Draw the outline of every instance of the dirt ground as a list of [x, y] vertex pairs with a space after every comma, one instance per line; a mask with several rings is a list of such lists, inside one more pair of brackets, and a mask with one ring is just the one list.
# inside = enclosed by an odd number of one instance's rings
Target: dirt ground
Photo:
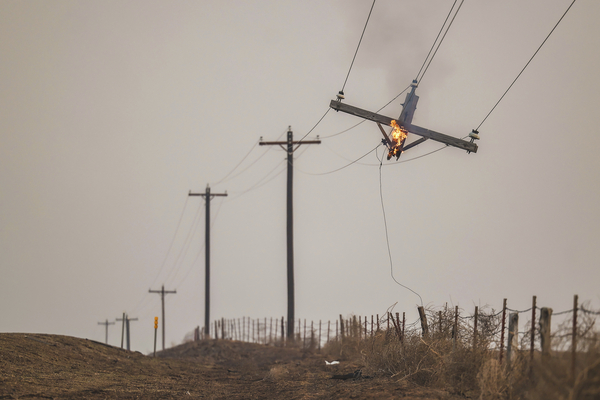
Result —
[[[0, 399], [161, 399], [184, 398], [223, 399], [399, 399], [441, 399], [454, 400], [460, 398], [443, 391], [410, 386], [397, 378], [375, 374], [371, 377], [344, 380], [332, 379], [333, 375], [352, 373], [363, 366], [343, 361], [337, 366], [325, 366], [325, 355], [296, 348], [278, 347], [232, 341], [214, 340], [187, 343], [158, 353], [156, 358], [110, 346], [90, 340], [64, 336], [39, 334], [0, 333]], [[374, 373], [363, 368], [363, 376]]]

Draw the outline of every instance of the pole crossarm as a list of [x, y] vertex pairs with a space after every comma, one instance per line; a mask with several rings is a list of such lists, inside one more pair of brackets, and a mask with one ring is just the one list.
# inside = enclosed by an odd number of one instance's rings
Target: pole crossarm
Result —
[[[474, 143], [457, 138], [434, 131], [411, 124], [404, 124], [403, 128], [409, 132], [441, 143], [475, 153], [477, 152], [478, 146]], [[330, 108], [369, 120], [378, 123], [388, 126], [391, 126], [391, 121], [395, 119], [386, 116], [345, 104], [335, 100], [330, 101]], [[411, 143], [405, 147], [405, 150], [416, 145]]]
[[[258, 143], [260, 144], [258, 145], [287, 145], [289, 141], [262, 141]], [[296, 145], [307, 144], [320, 144], [322, 140], [304, 140], [302, 141], [293, 141], [290, 143]]]

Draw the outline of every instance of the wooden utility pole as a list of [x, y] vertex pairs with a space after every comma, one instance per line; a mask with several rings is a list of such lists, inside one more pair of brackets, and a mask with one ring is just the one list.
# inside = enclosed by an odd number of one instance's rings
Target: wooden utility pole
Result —
[[116, 323], [114, 322], [108, 322], [108, 320], [107, 318], [105, 322], [98, 322], [99, 325], [105, 325], [105, 343], [108, 344], [108, 327], [109, 325], [113, 325]]
[[[124, 329], [123, 329], [125, 337], [126, 337], [126, 346], [127, 350], [131, 350], [130, 341], [130, 328], [129, 321], [136, 321], [139, 319], [137, 318], [129, 318], [127, 314], [123, 313], [123, 318], [119, 318], [115, 319], [118, 321], [122, 321]], [[121, 348], [123, 348], [123, 333], [122, 336], [122, 341]]]
[[[293, 141], [293, 133], [289, 125], [287, 135], [287, 141], [282, 141], [266, 142], [261, 140], [258, 145], [278, 145], [287, 151], [287, 159], [288, 163], [287, 170], [287, 291], [288, 295], [287, 314], [287, 337], [293, 341], [295, 316], [294, 273], [294, 260], [293, 237], [293, 153], [303, 144], [320, 144], [321, 140], [309, 140]], [[282, 146], [286, 145], [287, 149]]]
[[162, 348], [164, 351], [165, 347], [165, 313], [164, 298], [166, 294], [175, 294], [177, 290], [169, 291], [165, 291], [164, 286], [163, 284], [161, 290], [153, 290], [149, 289], [149, 293], [157, 293], [161, 295], [162, 313]]
[[206, 202], [205, 212], [206, 210], [205, 223], [205, 314], [204, 333], [207, 338], [210, 334], [210, 202], [213, 197], [218, 196], [222, 197], [227, 196], [227, 193], [211, 193], [210, 186], [207, 184], [205, 193], [195, 193], [189, 192], [189, 196], [203, 196]]

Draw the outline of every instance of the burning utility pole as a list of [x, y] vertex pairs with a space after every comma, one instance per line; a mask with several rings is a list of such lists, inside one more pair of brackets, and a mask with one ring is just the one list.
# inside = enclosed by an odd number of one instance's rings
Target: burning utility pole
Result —
[[[330, 108], [363, 118], [377, 123], [384, 137], [384, 143], [389, 147], [388, 161], [393, 155], [397, 160], [403, 152], [429, 139], [451, 146], [465, 150], [469, 153], [477, 153], [478, 146], [473, 141], [479, 139], [478, 133], [475, 129], [468, 135], [471, 140], [467, 141], [411, 124], [419, 98], [416, 94], [416, 89], [419, 83], [414, 79], [411, 85], [411, 90], [406, 96], [402, 111], [397, 120], [372, 112], [342, 103], [345, 95], [341, 91], [337, 96], [337, 100], [330, 101]], [[405, 141], [408, 133], [413, 133], [422, 137], [409, 144], [405, 145]], [[391, 135], [387, 135], [383, 129], [382, 125], [394, 127]]]
[[307, 140], [293, 141], [293, 133], [289, 125], [287, 135], [287, 141], [281, 141], [268, 142], [262, 141], [262, 136], [259, 145], [272, 145], [287, 146], [287, 159], [288, 163], [287, 170], [287, 291], [288, 295], [287, 312], [287, 337], [293, 340], [295, 315], [294, 274], [294, 260], [293, 237], [293, 153], [303, 144], [320, 144], [321, 140]]

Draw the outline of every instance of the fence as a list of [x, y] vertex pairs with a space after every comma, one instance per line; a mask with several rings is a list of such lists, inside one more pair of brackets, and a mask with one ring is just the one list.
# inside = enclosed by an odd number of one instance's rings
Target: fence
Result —
[[[578, 349], [598, 345], [600, 341], [598, 333], [593, 331], [594, 322], [600, 311], [589, 310], [578, 304], [578, 296], [574, 295], [573, 308], [563, 311], [554, 313], [551, 308], [537, 306], [537, 298], [533, 295], [531, 307], [525, 310], [510, 309], [505, 298], [500, 312], [487, 312], [476, 306], [472, 315], [460, 315], [465, 312], [457, 306], [453, 309], [446, 306], [438, 309], [418, 307], [419, 319], [406, 323], [406, 312], [387, 313], [383, 315], [341, 317], [333, 322], [299, 320], [293, 336], [294, 346], [320, 351], [322, 346], [334, 341], [342, 342], [348, 338], [359, 339], [367, 339], [381, 333], [390, 338], [395, 338], [402, 342], [406, 336], [418, 334], [427, 337], [450, 337], [454, 343], [468, 336], [473, 348], [477, 348], [479, 340], [485, 340], [487, 348], [497, 352], [499, 363], [503, 363], [506, 354], [506, 362], [510, 363], [517, 351], [522, 356], [526, 348], [532, 361], [537, 350], [543, 359], [552, 352], [570, 353], [571, 376], [575, 376]], [[210, 326], [211, 337], [220, 340], [233, 340], [280, 346], [289, 345], [286, 329], [287, 325], [284, 318], [272, 318], [254, 319], [245, 317], [236, 319], [222, 319], [214, 321]], [[565, 315], [570, 316], [570, 320], [565, 321], [556, 333], [552, 333], [551, 317]], [[525, 323], [529, 328], [519, 333], [519, 315], [531, 313], [531, 319]], [[204, 340], [204, 330], [197, 326], [194, 332], [194, 340]], [[564, 324], [570, 324], [568, 330]]]

